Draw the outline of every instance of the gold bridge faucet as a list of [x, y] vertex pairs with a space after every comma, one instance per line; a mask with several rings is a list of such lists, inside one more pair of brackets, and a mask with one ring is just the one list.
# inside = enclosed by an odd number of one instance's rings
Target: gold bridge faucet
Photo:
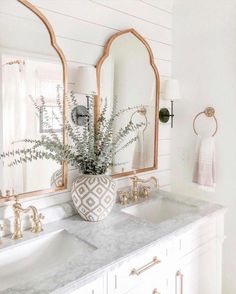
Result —
[[32, 217], [31, 215], [32, 221], [32, 223], [31, 232], [35, 233], [39, 233], [44, 230], [43, 229], [41, 220], [45, 217], [40, 213], [39, 214], [35, 206], [28, 206], [28, 207], [24, 209], [19, 201], [17, 196], [15, 196], [15, 203], [13, 204], [14, 216], [14, 231], [12, 237], [12, 239], [19, 239], [23, 237], [22, 229], [21, 224], [21, 213], [27, 213], [31, 211], [32, 213]]
[[137, 201], [138, 199], [138, 183], [144, 183], [153, 182], [155, 187], [155, 188], [159, 188], [159, 182], [157, 178], [152, 176], [152, 177], [149, 178], [145, 180], [137, 177], [138, 176], [134, 176], [130, 178], [132, 182], [132, 184], [131, 197], [132, 201]]

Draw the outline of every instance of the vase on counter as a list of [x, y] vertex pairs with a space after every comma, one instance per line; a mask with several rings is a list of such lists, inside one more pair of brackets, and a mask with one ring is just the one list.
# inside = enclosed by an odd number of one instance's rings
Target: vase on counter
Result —
[[111, 211], [116, 199], [116, 182], [110, 176], [106, 175], [91, 175], [83, 174], [74, 181], [72, 185], [72, 196], [73, 202], [80, 216], [87, 221], [97, 222], [107, 217]]

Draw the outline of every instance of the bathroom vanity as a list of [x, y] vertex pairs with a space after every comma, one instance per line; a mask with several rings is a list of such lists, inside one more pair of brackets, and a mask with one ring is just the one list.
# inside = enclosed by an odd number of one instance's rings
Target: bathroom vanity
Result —
[[45, 225], [42, 233], [36, 236], [29, 231], [25, 231], [23, 239], [16, 241], [11, 240], [10, 237], [4, 237], [0, 249], [0, 293], [37, 293], [110, 294], [159, 294], [200, 294], [221, 294], [221, 254], [224, 237], [224, 230], [223, 226], [225, 209], [217, 205], [160, 191], [150, 193], [150, 198], [145, 200], [139, 200], [138, 203], [124, 206], [117, 204], [108, 218], [98, 223], [85, 222], [76, 215]]

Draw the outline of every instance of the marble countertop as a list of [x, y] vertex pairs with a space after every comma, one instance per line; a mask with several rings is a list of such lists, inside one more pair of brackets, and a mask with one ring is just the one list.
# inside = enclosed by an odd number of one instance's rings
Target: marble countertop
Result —
[[96, 223], [88, 222], [84, 221], [77, 215], [58, 221], [44, 225], [44, 231], [40, 235], [36, 236], [28, 231], [24, 232], [24, 239], [17, 241], [13, 241], [9, 238], [5, 237], [1, 246], [0, 244], [0, 254], [5, 250], [11, 249], [11, 246], [19, 246], [36, 238], [40, 238], [44, 235], [60, 230], [65, 230], [88, 245], [89, 250], [81, 250], [78, 247], [78, 253], [61, 266], [49, 268], [48, 270], [34, 274], [28, 279], [21, 279], [14, 287], [1, 290], [1, 282], [0, 285], [0, 293], [9, 294], [16, 294], [21, 293], [28, 294], [35, 293], [42, 294], [51, 293], [60, 294], [71, 293], [81, 286], [98, 276], [103, 272], [114, 266], [118, 262], [142, 250], [147, 246], [160, 242], [163, 238], [167, 238], [184, 230], [191, 229], [191, 226], [197, 222], [203, 221], [204, 218], [224, 210], [222, 206], [190, 198], [180, 196], [170, 193], [161, 191], [159, 192], [153, 192], [147, 201], [153, 201], [157, 198], [163, 197], [192, 206], [194, 209], [189, 212], [184, 213], [160, 223], [156, 224], [147, 221], [127, 214], [121, 210], [125, 207], [116, 204], [110, 215], [103, 221]]

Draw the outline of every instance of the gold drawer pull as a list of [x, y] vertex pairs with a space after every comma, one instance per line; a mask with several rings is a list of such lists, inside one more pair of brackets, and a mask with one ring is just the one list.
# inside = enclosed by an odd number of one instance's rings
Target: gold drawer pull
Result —
[[149, 269], [155, 265], [160, 263], [161, 261], [156, 257], [154, 257], [153, 260], [145, 265], [138, 269], [134, 269], [136, 268], [132, 269], [132, 270], [130, 274], [131, 275], [135, 275], [139, 276], [142, 273]]
[[158, 289], [154, 289], [152, 293], [153, 294], [159, 294], [161, 293], [156, 290]]

